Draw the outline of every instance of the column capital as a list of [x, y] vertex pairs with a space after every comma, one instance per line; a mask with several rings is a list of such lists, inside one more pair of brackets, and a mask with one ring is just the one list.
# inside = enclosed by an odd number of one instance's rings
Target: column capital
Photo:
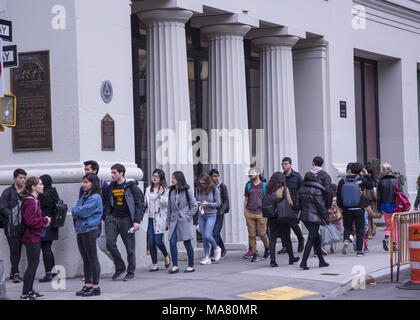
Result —
[[297, 37], [300, 39], [305, 39], [306, 37], [306, 32], [303, 30], [297, 28], [284, 26], [282, 27], [259, 28], [254, 28], [247, 34], [246, 38], [252, 40], [257, 38], [270, 37]]
[[193, 12], [188, 10], [176, 9], [158, 9], [160, 10], [155, 10], [143, 11], [137, 14], [141, 20], [147, 25], [157, 22], [177, 22], [185, 24], [189, 20], [193, 14]]
[[234, 35], [244, 37], [251, 28], [252, 27], [259, 27], [259, 20], [253, 17], [246, 14], [236, 13], [232, 14], [223, 14], [207, 16], [199, 16], [191, 18], [191, 26], [197, 28], [201, 28], [201, 31], [211, 36], [214, 35]]
[[296, 44], [299, 39], [298, 37], [288, 36], [272, 36], [270, 37], [263, 37], [254, 39], [253, 42], [255, 45], [263, 48], [270, 47], [284, 47], [291, 48]]
[[210, 37], [215, 36], [238, 36], [243, 38], [251, 28], [249, 25], [237, 24], [228, 24], [224, 25], [212, 25], [201, 28], [201, 32], [202, 32]]
[[195, 13], [203, 13], [203, 5], [194, 0], [143, 0], [141, 1], [133, 1], [132, 8], [132, 12], [138, 14], [144, 11], [156, 10], [167, 9], [183, 9], [191, 11]]

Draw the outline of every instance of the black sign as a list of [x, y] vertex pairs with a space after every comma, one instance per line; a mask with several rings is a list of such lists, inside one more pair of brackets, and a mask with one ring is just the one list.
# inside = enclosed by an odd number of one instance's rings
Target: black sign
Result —
[[12, 21], [11, 21], [0, 19], [0, 38], [1, 38], [6, 41], [12, 41]]
[[346, 102], [347, 101], [340, 101], [340, 116], [341, 118], [345, 118], [347, 117]]
[[19, 67], [11, 70], [11, 87], [13, 94], [17, 96], [16, 119], [16, 125], [13, 129], [12, 139], [13, 151], [27, 151], [52, 150], [51, 100], [50, 93], [50, 76], [49, 55], [49, 51], [40, 51], [42, 52], [19, 53]]
[[3, 46], [2, 58], [3, 62], [3, 67], [6, 68], [17, 67], [18, 65], [17, 50], [17, 46], [15, 45], [10, 45], [8, 46]]
[[110, 114], [106, 114], [104, 118], [102, 119], [101, 124], [102, 147], [102, 151], [115, 151], [115, 125], [114, 120], [108, 115]]

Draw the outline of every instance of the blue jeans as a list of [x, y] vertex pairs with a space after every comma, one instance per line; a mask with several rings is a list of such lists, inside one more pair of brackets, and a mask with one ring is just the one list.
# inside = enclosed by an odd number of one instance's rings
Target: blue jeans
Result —
[[212, 216], [203, 216], [199, 215], [198, 219], [199, 223], [200, 231], [202, 235], [204, 251], [207, 256], [210, 252], [210, 243], [214, 249], [218, 246], [215, 240], [212, 236], [212, 234], [216, 220], [216, 215]]
[[[178, 267], [178, 262], [177, 235], [176, 229], [175, 229], [170, 240], [170, 249], [172, 257], [172, 263], [174, 267]], [[183, 242], [185, 247], [187, 251], [188, 259], [188, 266], [192, 268], [194, 265], [194, 251], [192, 246], [191, 239], [188, 240], [184, 241]]]
[[149, 218], [148, 225], [147, 235], [149, 246], [150, 253], [153, 265], [158, 263], [157, 256], [157, 248], [155, 247], [158, 247], [164, 256], [165, 258], [169, 255], [168, 254], [165, 244], [163, 242], [163, 234], [154, 234], [154, 220], [153, 218]]

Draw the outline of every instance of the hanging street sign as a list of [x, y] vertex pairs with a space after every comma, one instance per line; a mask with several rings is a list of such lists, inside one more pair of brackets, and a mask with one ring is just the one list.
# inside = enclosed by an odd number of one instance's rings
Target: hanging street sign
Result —
[[12, 41], [12, 21], [0, 19], [0, 38], [1, 38], [6, 41]]
[[7, 46], [3, 46], [2, 58], [3, 62], [3, 67], [6, 68], [13, 68], [18, 66], [17, 47], [16, 45], [11, 45]]

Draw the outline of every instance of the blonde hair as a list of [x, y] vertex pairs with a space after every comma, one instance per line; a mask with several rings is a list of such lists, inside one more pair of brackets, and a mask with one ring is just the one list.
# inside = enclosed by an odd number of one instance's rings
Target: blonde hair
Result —
[[383, 176], [388, 175], [392, 173], [392, 168], [390, 164], [386, 162], [382, 163], [381, 164], [381, 171]]

